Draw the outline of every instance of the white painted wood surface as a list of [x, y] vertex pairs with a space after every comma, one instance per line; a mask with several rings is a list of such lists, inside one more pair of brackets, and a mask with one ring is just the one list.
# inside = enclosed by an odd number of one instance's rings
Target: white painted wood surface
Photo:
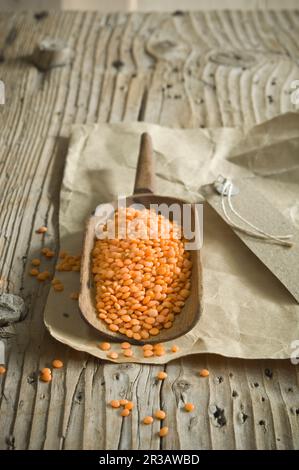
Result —
[[[31, 13], [0, 15], [0, 78], [6, 85], [6, 104], [0, 107], [1, 140], [0, 153], [0, 273], [10, 292], [21, 293], [30, 308], [25, 321], [17, 325], [14, 336], [7, 342], [7, 374], [0, 377], [0, 449], [19, 449], [93, 449], [226, 448], [290, 449], [299, 447], [299, 405], [298, 368], [285, 361], [242, 361], [210, 356], [195, 356], [176, 361], [166, 366], [168, 377], [164, 383], [154, 380], [159, 367], [108, 364], [67, 348], [50, 338], [43, 325], [43, 310], [49, 288], [48, 284], [39, 285], [27, 275], [31, 259], [37, 255], [44, 243], [34, 230], [45, 223], [49, 228], [45, 243], [58, 249], [58, 212], [59, 190], [71, 124], [100, 121], [142, 120], [180, 127], [229, 126], [255, 123], [293, 108], [290, 99], [290, 82], [299, 78], [299, 12], [254, 12], [226, 11], [185, 14], [133, 14], [55, 13], [38, 20]], [[39, 39], [48, 35], [68, 40], [77, 53], [72, 66], [56, 68], [47, 73], [39, 72], [27, 59]], [[167, 410], [170, 433], [162, 442], [157, 434], [158, 424], [143, 426], [140, 419], [158, 408]], [[133, 399], [136, 405], [131, 417], [123, 421], [106, 403], [120, 396]], [[47, 385], [37, 380], [39, 368], [48, 365], [55, 356], [65, 361], [65, 369], [54, 371], [53, 381]], [[191, 415], [181, 411], [184, 400], [196, 402], [196, 411]], [[204, 366], [210, 370], [210, 378], [199, 380], [198, 371]]]

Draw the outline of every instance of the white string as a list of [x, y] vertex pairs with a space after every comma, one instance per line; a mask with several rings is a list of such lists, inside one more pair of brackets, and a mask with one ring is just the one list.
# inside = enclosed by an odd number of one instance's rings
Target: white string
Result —
[[[232, 182], [229, 180], [225, 180], [222, 189], [221, 194], [221, 198], [222, 208], [225, 216], [229, 222], [231, 226], [251, 236], [261, 239], [267, 240], [271, 240], [283, 246], [289, 247], [293, 246], [293, 243], [287, 240], [293, 237], [290, 235], [274, 235], [267, 232], [261, 229], [253, 224], [243, 217], [234, 209], [231, 198], [232, 194], [233, 186]], [[254, 230], [246, 229], [238, 224], [232, 220], [227, 211], [225, 205], [225, 194], [227, 194], [227, 198], [229, 207], [235, 216], [246, 224]]]

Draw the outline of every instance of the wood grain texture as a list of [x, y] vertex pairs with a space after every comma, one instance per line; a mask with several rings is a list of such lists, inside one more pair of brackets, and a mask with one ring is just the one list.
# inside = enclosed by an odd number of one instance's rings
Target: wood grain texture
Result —
[[[213, 356], [194, 356], [175, 361], [165, 367], [169, 377], [162, 383], [154, 378], [159, 368], [154, 366], [108, 364], [67, 348], [51, 339], [43, 326], [43, 311], [49, 287], [28, 277], [29, 262], [45, 244], [58, 250], [58, 214], [59, 192], [71, 123], [144, 120], [169, 126], [192, 127], [250, 125], [294, 108], [290, 100], [291, 82], [299, 77], [299, 11], [216, 11], [177, 15], [169, 13], [141, 14], [53, 13], [39, 20], [29, 13], [0, 15], [0, 78], [6, 85], [6, 104], [0, 108], [1, 129], [0, 164], [0, 267], [2, 288], [23, 296], [29, 308], [26, 319], [15, 326], [15, 335], [7, 340], [7, 374], [0, 377], [0, 449], [92, 449], [226, 448], [299, 449], [299, 407], [298, 368], [287, 361], [252, 361], [230, 360]], [[46, 35], [67, 40], [76, 53], [73, 64], [42, 73], [27, 60], [37, 42]], [[157, 434], [159, 423], [147, 427], [141, 424], [142, 417], [161, 407], [167, 411], [170, 434], [161, 441]], [[120, 396], [133, 399], [136, 406], [131, 418], [122, 421], [105, 403]], [[63, 359], [66, 368], [55, 371], [52, 384], [46, 385], [37, 380], [39, 367], [48, 365], [55, 355]], [[185, 400], [196, 402], [196, 411], [192, 414], [183, 413], [182, 406]], [[211, 371], [208, 379], [198, 378], [198, 370], [205, 365]], [[35, 229], [44, 224], [50, 227], [45, 237], [35, 234]], [[54, 258], [46, 265], [53, 270]]]

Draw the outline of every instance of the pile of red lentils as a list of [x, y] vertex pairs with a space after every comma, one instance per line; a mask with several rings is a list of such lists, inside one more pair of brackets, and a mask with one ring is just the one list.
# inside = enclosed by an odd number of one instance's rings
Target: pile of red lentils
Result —
[[[103, 320], [111, 331], [120, 333], [136, 340], [145, 340], [152, 336], [158, 335], [162, 329], [168, 329], [172, 327], [176, 315], [180, 313], [190, 293], [191, 286], [190, 281], [192, 264], [189, 253], [184, 249], [184, 241], [180, 236], [180, 229], [175, 222], [171, 222], [160, 214], [158, 216], [154, 210], [127, 208], [116, 211], [112, 219], [101, 227], [101, 239], [96, 240], [92, 255], [92, 268], [96, 289], [96, 306], [99, 318]], [[120, 218], [125, 221], [125, 238], [118, 237], [118, 223]], [[109, 238], [109, 230], [113, 226], [115, 230], [115, 238]]]

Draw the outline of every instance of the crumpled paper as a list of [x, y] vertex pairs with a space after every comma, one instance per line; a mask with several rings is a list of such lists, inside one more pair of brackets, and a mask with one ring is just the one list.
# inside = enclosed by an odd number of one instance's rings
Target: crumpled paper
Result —
[[[236, 128], [202, 129], [172, 129], [146, 123], [75, 125], [72, 130], [60, 198], [60, 249], [76, 254], [81, 251], [84, 229], [86, 220], [98, 204], [115, 200], [119, 194], [130, 195], [133, 189], [140, 135], [146, 130], [153, 138], [156, 162], [157, 193], [181, 198], [191, 202], [202, 201], [201, 186], [213, 182], [219, 174], [229, 177], [254, 177], [258, 188], [264, 192], [275, 207], [282, 213], [298, 228], [299, 218], [298, 162], [299, 156], [299, 115], [290, 113], [278, 117], [247, 130]], [[202, 254], [204, 282], [203, 313], [197, 325], [187, 334], [170, 343], [165, 343], [167, 354], [161, 357], [145, 359], [139, 347], [133, 346], [134, 356], [128, 359], [120, 354], [117, 362], [164, 363], [182, 356], [199, 353], [215, 353], [225, 356], [251, 359], [258, 358], [288, 358], [293, 351], [292, 342], [299, 339], [299, 307], [284, 287], [242, 242], [220, 216], [209, 205], [204, 206], [204, 240]], [[75, 349], [87, 352], [97, 357], [107, 359], [106, 354], [97, 347], [103, 339], [100, 334], [86, 323], [80, 315], [76, 301], [70, 299], [70, 293], [79, 290], [79, 273], [58, 272], [54, 275], [63, 281], [65, 288], [63, 293], [50, 292], [45, 311], [45, 323], [52, 336]], [[180, 347], [177, 353], [170, 352], [170, 347], [174, 343]], [[120, 347], [116, 343], [112, 348], [120, 353]], [[286, 145], [288, 150], [281, 153]]]

